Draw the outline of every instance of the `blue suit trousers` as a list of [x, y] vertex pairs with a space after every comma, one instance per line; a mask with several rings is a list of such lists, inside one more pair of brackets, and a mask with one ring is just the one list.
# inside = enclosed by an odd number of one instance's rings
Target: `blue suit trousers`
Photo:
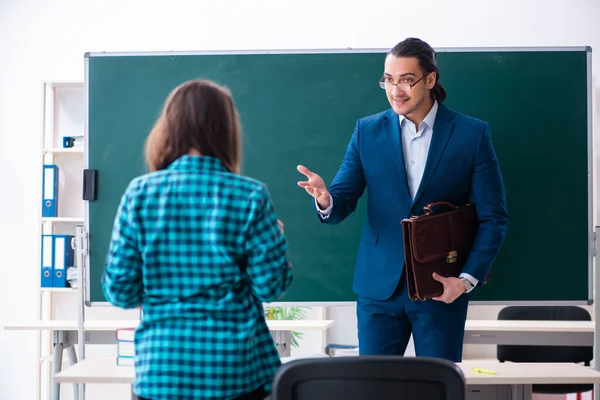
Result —
[[464, 328], [470, 294], [463, 294], [452, 303], [448, 304], [431, 299], [423, 301], [409, 299], [405, 276], [403, 274], [399, 284], [392, 296], [387, 300], [383, 301], [371, 299], [364, 296], [359, 296], [357, 303], [359, 350], [360, 355], [404, 355], [408, 343], [412, 332], [414, 341], [416, 355], [441, 358], [460, 363], [462, 359]]

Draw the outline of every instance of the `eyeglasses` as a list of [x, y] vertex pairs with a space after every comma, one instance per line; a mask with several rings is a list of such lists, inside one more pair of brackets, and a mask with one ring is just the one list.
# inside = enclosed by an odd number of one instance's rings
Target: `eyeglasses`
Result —
[[412, 89], [415, 85], [423, 79], [426, 75], [423, 75], [423, 76], [413, 83], [393, 83], [392, 79], [389, 77], [382, 77], [379, 82], [379, 86], [383, 89], [388, 89], [388, 88], [392, 89], [395, 85], [398, 89], [405, 91], [408, 91]]

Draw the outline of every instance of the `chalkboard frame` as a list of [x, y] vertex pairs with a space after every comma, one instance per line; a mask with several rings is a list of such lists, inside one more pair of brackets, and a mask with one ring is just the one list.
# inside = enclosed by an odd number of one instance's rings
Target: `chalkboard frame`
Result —
[[[592, 50], [590, 46], [551, 46], [547, 47], [459, 47], [433, 48], [437, 52], [499, 52], [508, 51], [512, 52], [525, 51], [531, 52], [540, 51], [585, 51], [587, 55], [586, 71], [587, 87], [587, 178], [588, 208], [587, 212], [588, 238], [588, 301], [471, 301], [473, 305], [571, 305], [593, 304], [593, 298], [594, 286], [600, 286], [595, 284], [593, 271], [596, 248], [596, 234], [594, 230], [594, 205], [593, 182], [594, 178], [593, 163], [593, 114], [592, 93], [593, 89], [591, 61], [592, 57]], [[84, 56], [84, 168], [89, 168], [89, 85], [90, 81], [89, 66], [89, 60], [94, 57], [147, 56], [223, 55], [262, 54], [317, 54], [340, 53], [386, 53], [390, 49], [374, 48], [336, 48], [332, 49], [285, 49], [263, 50], [231, 50], [189, 51], [151, 51], [129, 52], [87, 52]], [[83, 256], [83, 265], [79, 266], [80, 274], [84, 276], [83, 284], [84, 302], [86, 306], [109, 306], [108, 302], [92, 301], [90, 293], [90, 257], [89, 252]], [[294, 305], [313, 306], [333, 306], [354, 305], [354, 301], [326, 302], [298, 302], [276, 302], [271, 305], [290, 306]], [[89, 232], [89, 202], [85, 201], [84, 210], [84, 232]], [[82, 240], [86, 240], [90, 236], [85, 236]]]

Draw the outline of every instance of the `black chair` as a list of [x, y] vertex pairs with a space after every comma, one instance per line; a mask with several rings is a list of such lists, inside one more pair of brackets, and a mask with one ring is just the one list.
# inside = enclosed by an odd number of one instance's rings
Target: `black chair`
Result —
[[[543, 363], [562, 362], [583, 363], [588, 367], [593, 357], [593, 347], [573, 346], [546, 346], [524, 345], [497, 345], [497, 357], [500, 362], [528, 362]], [[588, 311], [580, 307], [574, 306], [510, 306], [501, 310], [498, 316], [498, 320], [550, 320], [573, 321], [590, 321], [591, 317]], [[533, 393], [546, 394], [560, 394], [581, 393], [593, 390], [593, 384], [570, 384], [564, 385], [539, 384], [531, 386]]]
[[466, 400], [466, 383], [461, 370], [453, 363], [446, 360], [421, 357], [381, 356], [352, 356], [293, 360], [282, 365], [275, 375], [272, 388], [272, 400], [329, 400], [333, 399], [356, 400], [411, 400], [416, 399], [439, 400]]

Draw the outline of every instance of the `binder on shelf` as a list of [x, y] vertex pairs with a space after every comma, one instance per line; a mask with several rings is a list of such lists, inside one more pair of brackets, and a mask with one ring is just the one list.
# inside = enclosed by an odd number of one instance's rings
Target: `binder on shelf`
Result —
[[67, 268], [74, 266], [74, 235], [43, 234], [42, 239], [41, 266], [41, 287], [67, 287]]
[[53, 239], [52, 235], [42, 235], [41, 262], [41, 286], [46, 288], [53, 287], [53, 264], [54, 260], [53, 247]]
[[43, 167], [42, 210], [42, 217], [57, 217], [58, 207], [58, 166], [51, 164], [45, 164]]
[[53, 235], [54, 253], [53, 278], [52, 287], [67, 287], [67, 268], [72, 267], [74, 263], [74, 245], [73, 247], [74, 236], [70, 235]]

